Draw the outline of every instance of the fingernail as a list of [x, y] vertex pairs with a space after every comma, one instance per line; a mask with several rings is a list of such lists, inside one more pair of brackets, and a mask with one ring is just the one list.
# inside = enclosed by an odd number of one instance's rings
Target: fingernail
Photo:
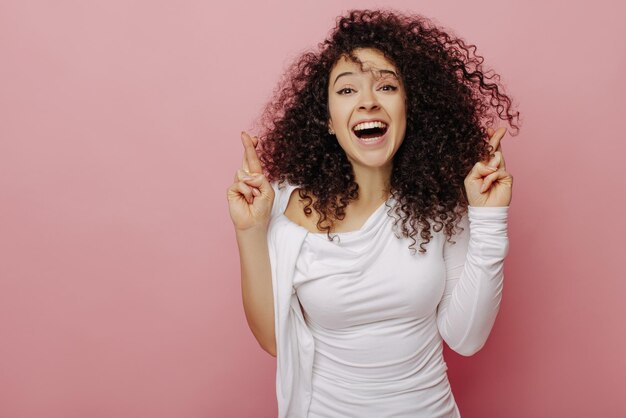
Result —
[[253, 180], [254, 178], [250, 176], [244, 176], [243, 175], [242, 180]]
[[258, 189], [254, 188], [253, 187], [252, 192], [255, 196], [259, 196], [260, 195], [260, 191]]

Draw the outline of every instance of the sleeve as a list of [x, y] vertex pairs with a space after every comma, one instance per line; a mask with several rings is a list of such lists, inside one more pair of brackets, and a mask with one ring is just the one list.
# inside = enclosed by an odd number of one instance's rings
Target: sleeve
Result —
[[285, 183], [279, 185], [279, 183], [275, 181], [269, 183], [275, 191], [275, 195], [270, 217], [273, 218], [280, 216], [285, 210], [288, 204], [291, 194], [296, 187], [296, 186], [290, 184], [285, 182]]
[[444, 244], [443, 255], [446, 271], [446, 283], [444, 293], [437, 310], [437, 326], [442, 337], [453, 350], [462, 355], [469, 356], [474, 354], [482, 348], [488, 337], [497, 316], [502, 295], [503, 281], [503, 263], [509, 247], [507, 228], [508, 207], [470, 207], [459, 225], [465, 229], [451, 238], [457, 243], [452, 244], [446, 240]]

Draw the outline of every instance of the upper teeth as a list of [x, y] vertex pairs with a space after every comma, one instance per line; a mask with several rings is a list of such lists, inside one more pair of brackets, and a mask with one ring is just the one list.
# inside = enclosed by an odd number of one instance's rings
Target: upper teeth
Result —
[[353, 129], [355, 131], [367, 129], [380, 128], [384, 128], [387, 126], [384, 122], [378, 121], [374, 121], [372, 122], [365, 122], [357, 124]]

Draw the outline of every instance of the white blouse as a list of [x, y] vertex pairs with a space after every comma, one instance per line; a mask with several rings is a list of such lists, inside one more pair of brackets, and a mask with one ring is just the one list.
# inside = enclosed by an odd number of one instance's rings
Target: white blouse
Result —
[[453, 236], [454, 244], [447, 242], [444, 232], [431, 231], [433, 235], [425, 254], [409, 252], [410, 239], [396, 237], [389, 209], [396, 202], [392, 197], [377, 209], [359, 230], [335, 234], [335, 241], [329, 241], [325, 233], [312, 233], [290, 221], [283, 213], [295, 186], [286, 184], [280, 189], [273, 184], [276, 193], [268, 235], [275, 301], [277, 349], [277, 392], [280, 417], [460, 417], [447, 377], [442, 339], [454, 350], [464, 355], [472, 355], [484, 345], [497, 315], [501, 297], [503, 276], [503, 260], [508, 250], [507, 221], [508, 207], [486, 208], [469, 207], [468, 217], [463, 218], [460, 225], [465, 229]]

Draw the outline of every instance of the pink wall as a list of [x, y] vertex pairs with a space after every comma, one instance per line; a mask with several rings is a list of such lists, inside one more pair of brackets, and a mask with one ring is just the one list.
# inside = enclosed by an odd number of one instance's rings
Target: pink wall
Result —
[[[262, 352], [247, 328], [240, 299], [238, 256], [224, 193], [242, 156], [238, 132], [250, 128], [287, 63], [298, 53], [320, 42], [343, 9], [381, 5], [375, 1], [257, 2], [226, 1], [216, 6], [207, 1], [1, 1], [0, 12], [0, 418], [275, 417], [274, 359]], [[615, 2], [509, 2], [482, 0], [467, 2], [423, 2], [397, 0], [388, 3], [397, 9], [424, 13], [477, 45], [489, 64], [500, 72], [524, 115], [522, 135], [502, 142], [509, 169], [516, 179], [510, 222], [511, 251], [506, 266], [506, 282], [502, 310], [487, 346], [472, 358], [447, 353], [453, 390], [464, 417], [625, 417], [626, 359], [626, 282], [619, 260], [623, 256], [625, 181], [622, 164], [626, 149], [623, 131], [626, 63], [624, 9]]]

